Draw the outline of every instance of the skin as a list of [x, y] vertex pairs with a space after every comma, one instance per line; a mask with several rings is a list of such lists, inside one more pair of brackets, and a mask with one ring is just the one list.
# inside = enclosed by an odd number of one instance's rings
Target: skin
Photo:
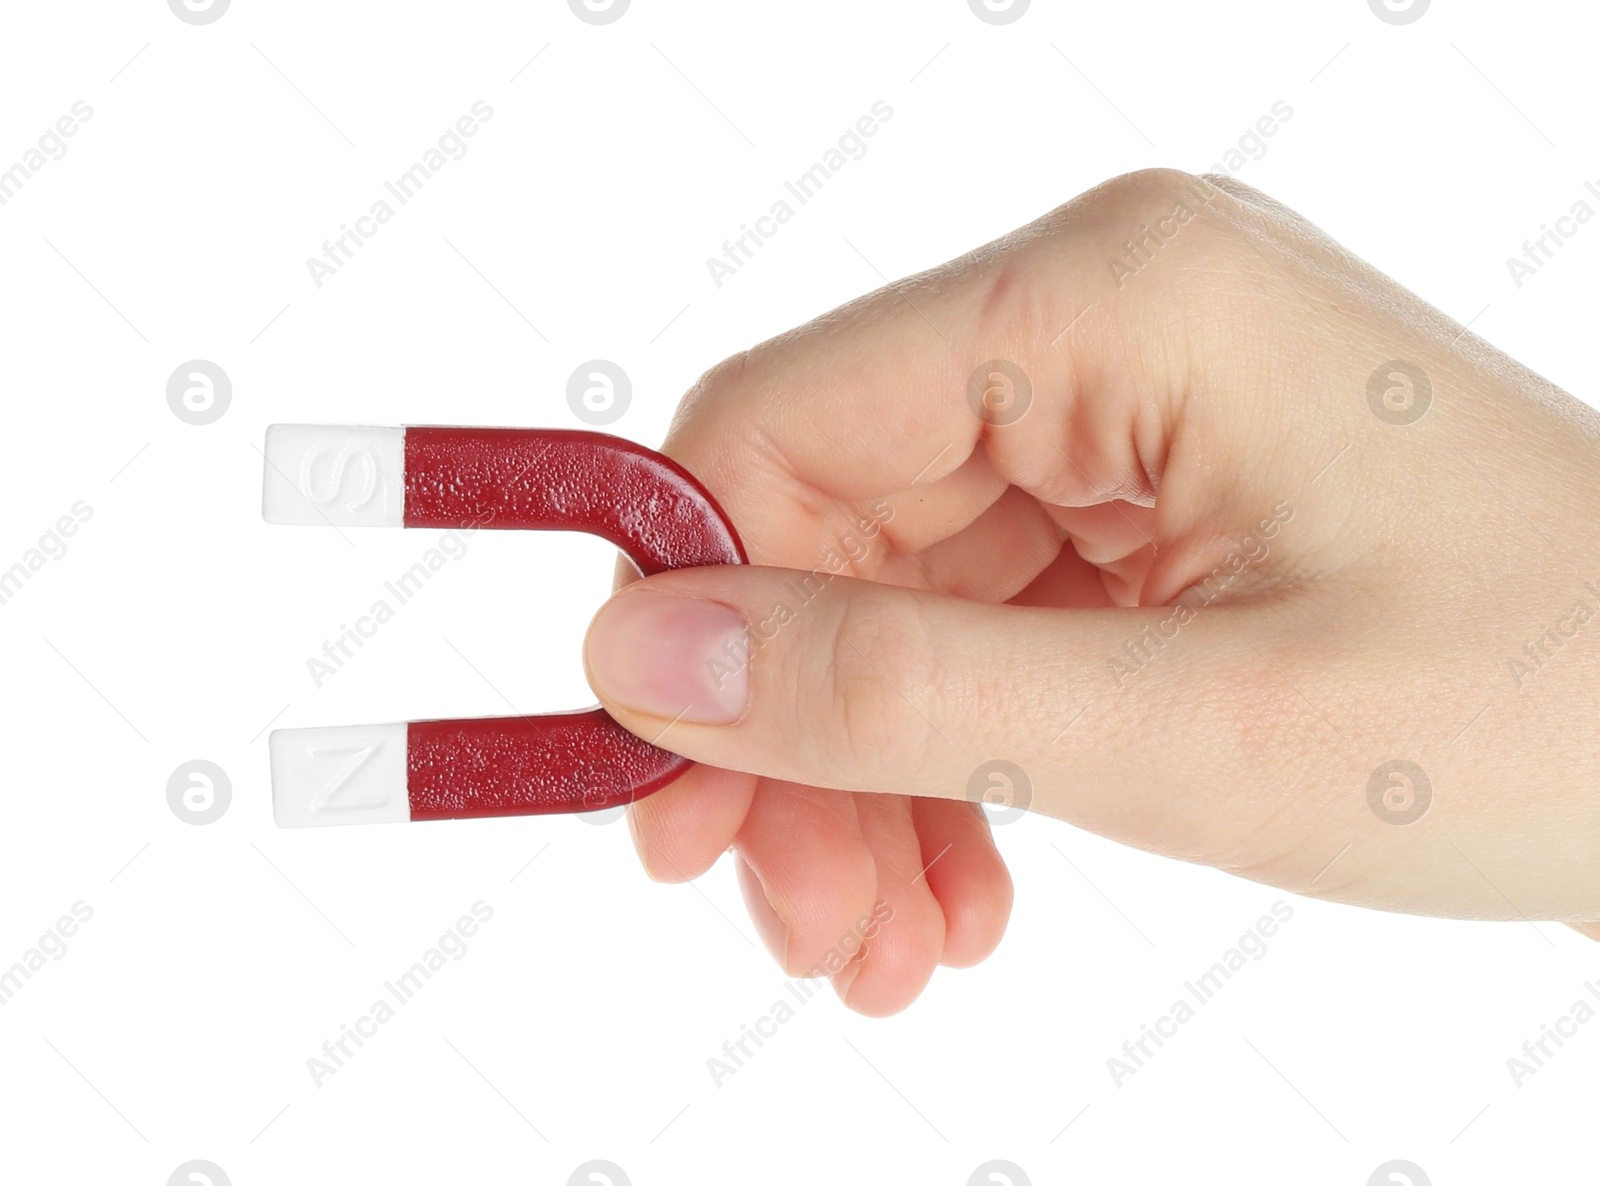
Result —
[[[1455, 918], [1561, 920], [1600, 938], [1599, 678], [1600, 534], [1600, 417], [1363, 263], [1273, 200], [1232, 180], [1153, 170], [1111, 180], [993, 244], [860, 299], [718, 365], [684, 399], [664, 449], [704, 481], [740, 527], [752, 566], [677, 571], [626, 584], [597, 617], [586, 646], [591, 683], [627, 728], [702, 763], [677, 783], [632, 807], [629, 821], [646, 872], [665, 882], [700, 876], [731, 845], [754, 924], [789, 975], [815, 969], [880, 901], [894, 914], [831, 980], [850, 1008], [874, 1016], [906, 1008], [940, 965], [975, 965], [1001, 940], [1013, 889], [969, 780], [983, 763], [1003, 758], [1026, 772], [1026, 807], [1130, 845], [1326, 900]], [[824, 557], [853, 538], [850, 561], [718, 687], [707, 682], [721, 622], [762, 623]], [[968, 380], [989, 359], [1017, 363], [1032, 382], [1021, 419], [974, 410]], [[1171, 235], [1119, 278], [1126, 242], [1159, 222]], [[1422, 368], [1432, 394], [1391, 374], [1394, 359]], [[1379, 770], [1393, 759], [1416, 763], [1427, 784]]]

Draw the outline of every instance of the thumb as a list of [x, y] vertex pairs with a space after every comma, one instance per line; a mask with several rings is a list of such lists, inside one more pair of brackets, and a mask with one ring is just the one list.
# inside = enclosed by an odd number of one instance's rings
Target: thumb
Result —
[[[989, 604], [841, 576], [754, 566], [725, 566], [673, 571], [634, 582], [601, 608], [586, 642], [588, 679], [609, 712], [632, 733], [702, 763], [822, 787], [974, 800], [1013, 783], [1017, 803], [1133, 842], [1164, 847], [1148, 824], [1155, 808], [1171, 818], [1208, 811], [1196, 782], [1212, 782], [1220, 795], [1240, 777], [1218, 724], [1231, 718], [1227, 698], [1244, 694], [1235, 670], [1259, 670], [1261, 658], [1228, 626], [1252, 611], [1242, 605], [1199, 607], [1188, 597], [1165, 607], [1064, 609]], [[1176, 782], [1190, 806], [1170, 800]], [[1211, 689], [1202, 707], [1195, 686]]]

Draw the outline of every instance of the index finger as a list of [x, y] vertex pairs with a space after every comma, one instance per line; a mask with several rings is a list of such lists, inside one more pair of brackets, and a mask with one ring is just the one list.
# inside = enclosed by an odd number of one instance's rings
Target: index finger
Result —
[[1118, 291], [1105, 268], [1106, 243], [1157, 211], [1167, 213], [1200, 181], [1162, 170], [1117, 179], [975, 252], [857, 299], [805, 325], [729, 359], [706, 374], [684, 400], [663, 448], [707, 483], [739, 524], [756, 563], [813, 563], [817, 528], [835, 508], [918, 489], [897, 530], [916, 533], [923, 523], [970, 522], [1011, 483], [1060, 505], [1080, 505], [1145, 492], [1172, 412], [1156, 374], [1167, 351], [1127, 349], [1125, 328], [1165, 330], [1171, 319], [1150, 318], [1151, 301], [1170, 302], [1149, 286], [1139, 293]]

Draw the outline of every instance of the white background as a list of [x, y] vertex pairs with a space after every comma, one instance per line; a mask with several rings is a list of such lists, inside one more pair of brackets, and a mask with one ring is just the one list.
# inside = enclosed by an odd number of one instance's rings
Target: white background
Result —
[[[1445, 0], [1404, 28], [1379, 21], [1365, 3], [1048, 3], [995, 28], [958, 0], [785, 4], [637, 0], [618, 23], [592, 28], [557, 0], [440, 5], [236, 1], [217, 23], [192, 28], [158, 0], [6, 5], [0, 40], [0, 169], [82, 99], [94, 116], [0, 211], [1, 568], [18, 559], [78, 499], [94, 516], [0, 613], [8, 772], [0, 847], [0, 966], [10, 965], [78, 899], [94, 916], [0, 1011], [0, 1181], [163, 1183], [181, 1162], [205, 1157], [237, 1183], [563, 1182], [582, 1161], [610, 1159], [635, 1183], [965, 1182], [980, 1162], [1003, 1157], [1037, 1183], [1184, 1181], [1363, 1184], [1382, 1161], [1412, 1159], [1438, 1184], [1567, 1181], [1591, 1163], [1600, 1025], [1591, 1025], [1518, 1089], [1505, 1062], [1600, 977], [1600, 948], [1556, 925], [1482, 925], [1391, 917], [1301, 900], [1269, 948], [1137, 1075], [1116, 1088], [1105, 1063], [1283, 894], [1030, 819], [999, 829], [1019, 889], [1014, 923], [997, 955], [976, 970], [940, 973], [914, 1008], [886, 1022], [849, 1016], [825, 988], [736, 1075], [715, 1086], [705, 1062], [785, 991], [744, 913], [726, 861], [694, 887], [652, 886], [637, 869], [623, 824], [556, 818], [286, 832], [272, 826], [265, 728], [554, 709], [589, 703], [578, 660], [582, 628], [609, 588], [611, 555], [594, 539], [484, 533], [337, 676], [314, 688], [304, 662], [432, 543], [431, 534], [267, 528], [258, 517], [263, 427], [274, 421], [580, 426], [564, 401], [568, 373], [587, 358], [614, 359], [633, 377], [634, 404], [612, 431], [657, 444], [680, 392], [716, 360], [881, 284], [985, 242], [1111, 175], [1152, 164], [1207, 170], [1280, 98], [1295, 114], [1239, 173], [1567, 390], [1593, 400], [1596, 225], [1518, 290], [1504, 261], [1600, 179], [1587, 5]], [[704, 263], [881, 98], [895, 116], [750, 265], [717, 289]], [[495, 912], [470, 945], [337, 1074], [315, 1087], [305, 1063], [480, 898]], [[319, 290], [304, 264], [481, 98], [495, 113], [455, 160]], [[192, 357], [219, 363], [235, 387], [225, 416], [196, 428], [167, 409], [167, 376]], [[220, 821], [193, 827], [168, 810], [168, 774], [197, 757], [228, 771], [234, 800]]]

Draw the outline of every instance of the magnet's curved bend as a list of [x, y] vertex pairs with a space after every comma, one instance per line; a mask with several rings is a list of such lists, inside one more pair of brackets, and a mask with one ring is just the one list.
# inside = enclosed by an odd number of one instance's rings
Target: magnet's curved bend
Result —
[[[616, 544], [646, 576], [680, 567], [748, 562], [734, 528], [709, 492], [674, 461], [630, 441], [594, 432], [538, 429], [426, 427], [388, 428], [274, 425], [267, 432], [262, 514], [270, 522], [309, 525], [584, 531]], [[270, 737], [274, 814], [280, 826], [389, 822], [596, 810], [649, 795], [682, 774], [689, 761], [635, 737], [599, 708], [571, 713], [276, 731]]]

